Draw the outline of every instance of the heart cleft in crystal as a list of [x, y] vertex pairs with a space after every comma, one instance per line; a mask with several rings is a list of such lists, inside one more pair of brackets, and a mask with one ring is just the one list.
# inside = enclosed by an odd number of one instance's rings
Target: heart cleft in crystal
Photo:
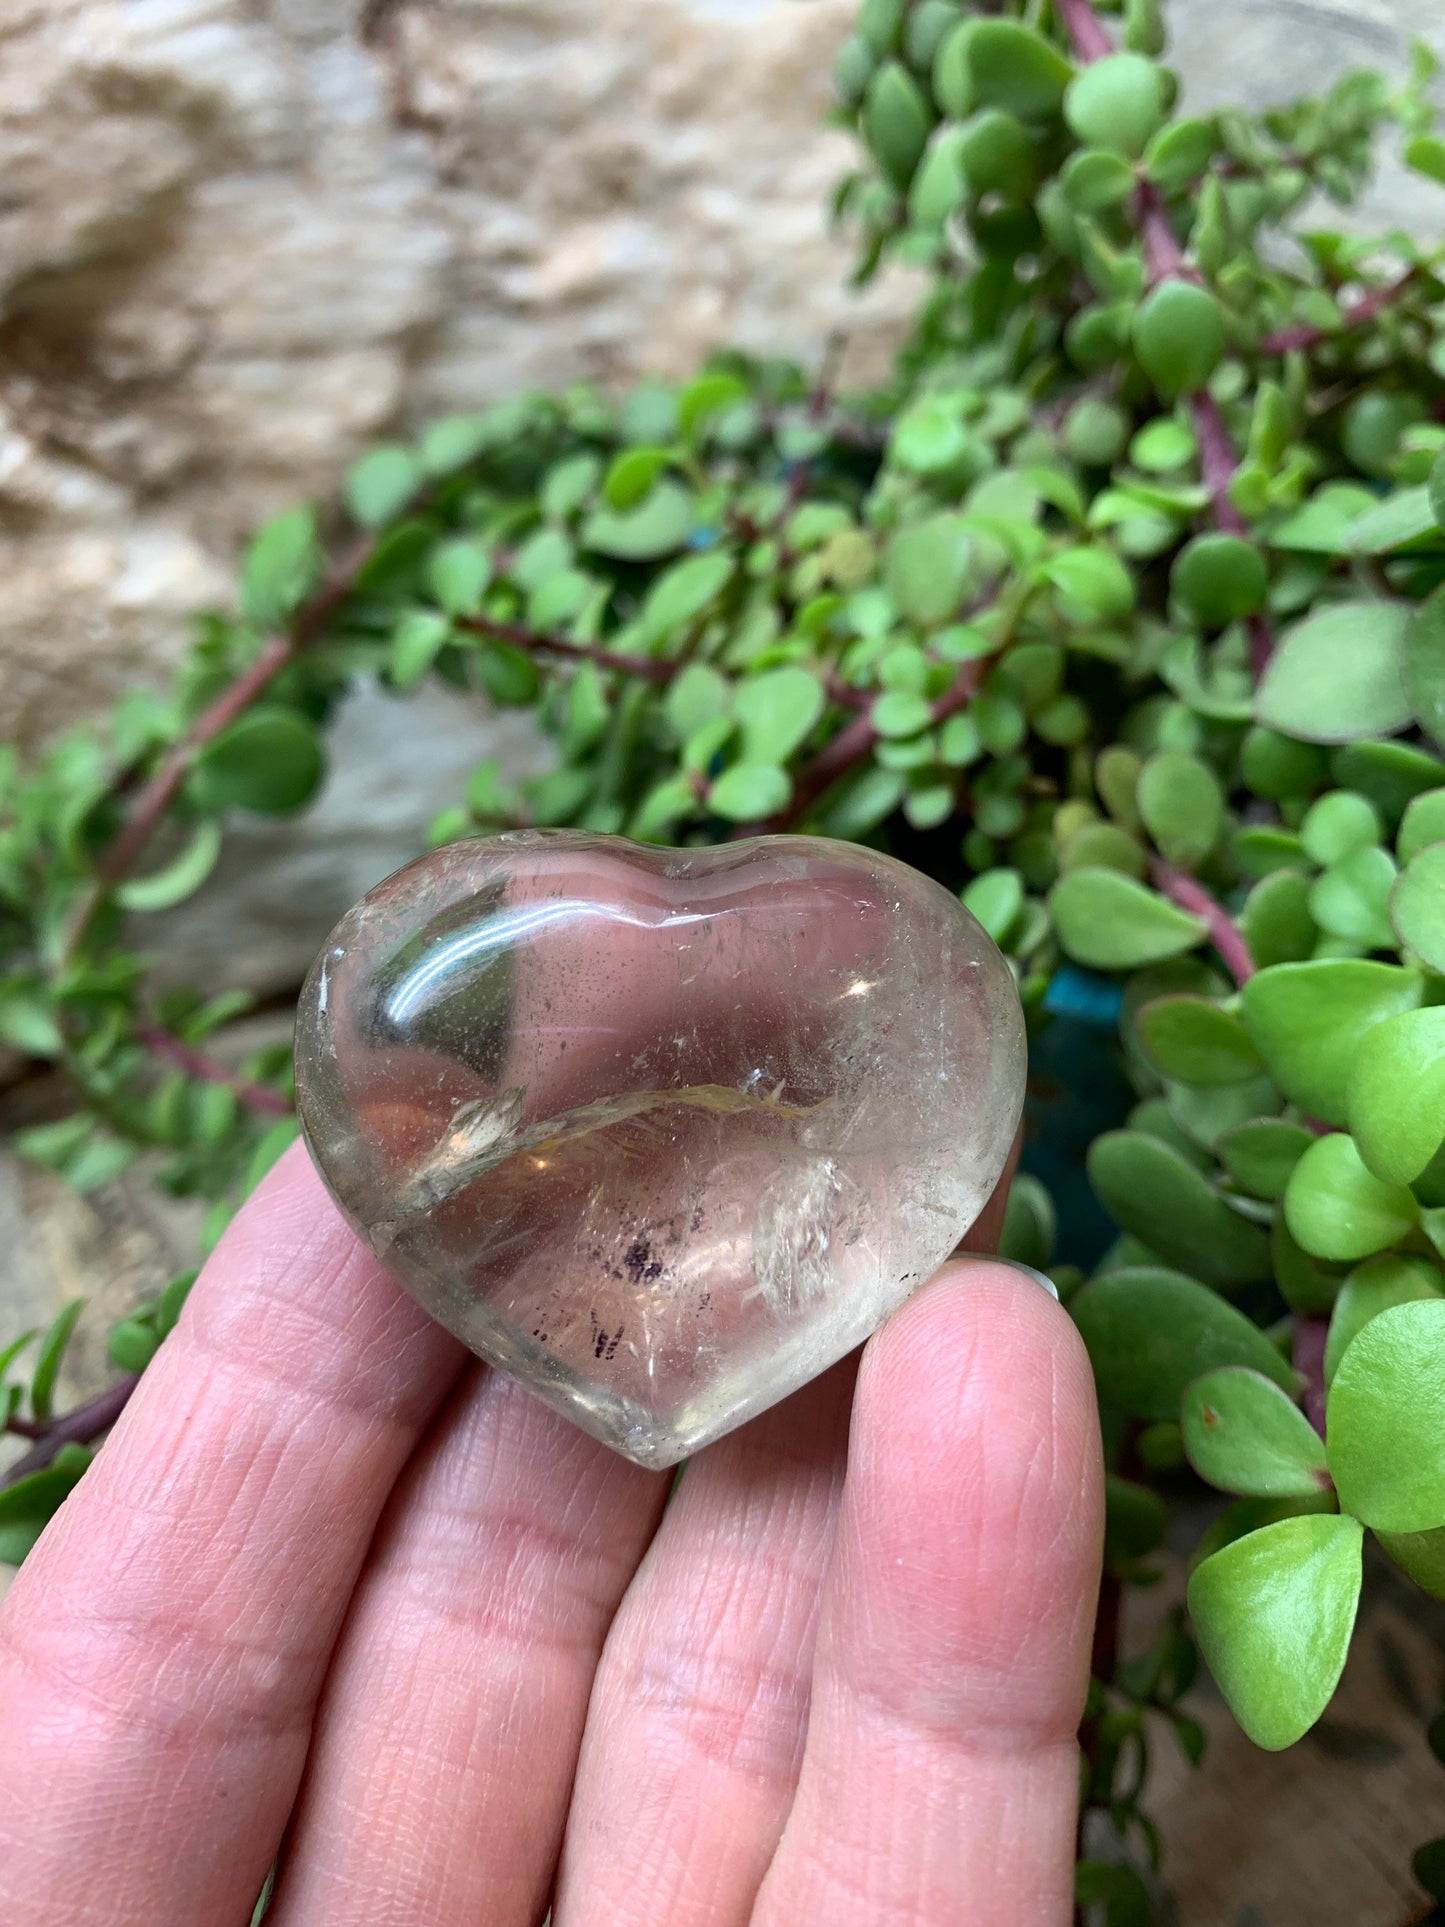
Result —
[[301, 998], [296, 1037], [297, 1102], [310, 1150], [340, 1208], [397, 1279], [466, 1344], [628, 1458], [657, 1469], [677, 1462], [805, 1383], [866, 1338], [953, 1250], [987, 1200], [1006, 1162], [1021, 1108], [1025, 1060], [1023, 1017], [1010, 968], [976, 920], [940, 885], [887, 856], [825, 839], [786, 835], [676, 851], [572, 831], [526, 831], [451, 845], [398, 870], [345, 915], [314, 964]]

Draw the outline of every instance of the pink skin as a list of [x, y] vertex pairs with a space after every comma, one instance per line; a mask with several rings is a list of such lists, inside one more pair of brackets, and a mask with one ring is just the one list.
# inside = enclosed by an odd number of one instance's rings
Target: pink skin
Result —
[[1077, 1751], [1101, 1533], [1100, 1457], [1088, 1365], [1068, 1317], [1027, 1279], [982, 1259], [954, 1260], [861, 1354], [692, 1462], [664, 1515], [668, 1481], [619, 1460], [467, 1356], [400, 1293], [342, 1223], [299, 1149], [282, 1161], [229, 1232], [91, 1474], [48, 1531], [0, 1608], [0, 1917], [35, 1927], [242, 1927], [286, 1831], [273, 1927], [364, 1920], [372, 1927], [534, 1927], [553, 1893], [557, 1927], [774, 1927], [825, 1920], [832, 1927], [1060, 1927], [1068, 1920]]

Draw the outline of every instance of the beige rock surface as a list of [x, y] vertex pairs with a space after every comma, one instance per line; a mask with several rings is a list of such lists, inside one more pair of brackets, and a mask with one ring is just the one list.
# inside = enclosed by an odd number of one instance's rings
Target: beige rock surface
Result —
[[[821, 129], [833, 52], [851, 12], [850, 0], [707, 5], [674, 0], [370, 0], [10, 0], [0, 16], [0, 464], [0, 732], [40, 739], [142, 678], [156, 679], [185, 643], [187, 612], [227, 594], [235, 546], [253, 522], [300, 495], [331, 493], [344, 460], [388, 427], [534, 385], [687, 366], [727, 338], [816, 357], [845, 304], [846, 251], [827, 236], [823, 204], [849, 153], [844, 137]], [[865, 357], [901, 311], [901, 291], [873, 296], [849, 320]]]

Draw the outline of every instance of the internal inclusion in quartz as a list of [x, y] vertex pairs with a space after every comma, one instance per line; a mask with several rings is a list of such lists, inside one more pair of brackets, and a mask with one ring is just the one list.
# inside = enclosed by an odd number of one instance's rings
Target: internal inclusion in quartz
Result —
[[531, 831], [460, 843], [414, 861], [373, 890], [339, 924], [310, 972], [297, 1020], [299, 1110], [312, 1153], [339, 1205], [392, 1273], [475, 1352], [517, 1377], [586, 1430], [643, 1466], [667, 1467], [777, 1401], [862, 1342], [953, 1249], [988, 1199], [1006, 1161], [1021, 1107], [1026, 1052], [1021, 1011], [1010, 969], [981, 927], [944, 888], [904, 865], [853, 845], [806, 837], [759, 838], [706, 849], [664, 850], [571, 831]]

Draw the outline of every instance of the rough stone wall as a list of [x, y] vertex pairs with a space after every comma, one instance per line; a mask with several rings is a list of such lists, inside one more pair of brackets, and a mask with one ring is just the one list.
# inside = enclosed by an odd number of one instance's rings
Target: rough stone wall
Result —
[[[816, 358], [830, 329], [845, 324], [860, 365], [879, 363], [909, 299], [900, 281], [859, 303], [846, 291], [846, 249], [828, 238], [821, 207], [850, 150], [822, 125], [832, 57], [856, 0], [222, 0], [0, 0], [0, 734], [37, 742], [140, 679], [157, 680], [185, 641], [189, 611], [228, 594], [235, 546], [254, 522], [297, 495], [329, 492], [346, 458], [392, 426], [538, 384], [686, 367], [727, 338]], [[1198, 98], [1238, 90], [1275, 96], [1358, 59], [1395, 61], [1412, 31], [1443, 35], [1435, 0], [1174, 0], [1180, 59]]]
[[[851, 0], [732, 0], [254, 0], [0, 0], [0, 673], [0, 732], [35, 741], [163, 666], [184, 643], [187, 611], [227, 593], [235, 545], [254, 521], [301, 494], [330, 492], [347, 457], [391, 426], [535, 385], [689, 367], [710, 344], [731, 338], [815, 355], [842, 308], [847, 255], [827, 237], [823, 206], [849, 145], [819, 126]], [[902, 305], [884, 293], [849, 322], [864, 352]]]

